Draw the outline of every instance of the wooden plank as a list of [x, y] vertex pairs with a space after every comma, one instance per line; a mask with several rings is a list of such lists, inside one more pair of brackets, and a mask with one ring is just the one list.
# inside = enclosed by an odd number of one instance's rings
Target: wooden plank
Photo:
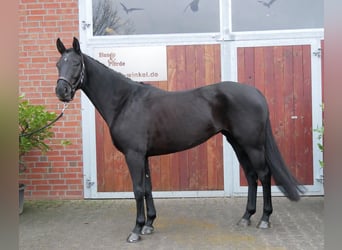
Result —
[[295, 148], [296, 170], [295, 174], [300, 182], [306, 181], [300, 176], [299, 177], [300, 170], [303, 166], [302, 156], [303, 152], [303, 142], [302, 144], [303, 136], [302, 132], [303, 128], [303, 123], [302, 119], [304, 115], [304, 111], [301, 104], [303, 93], [303, 61], [302, 46], [298, 45], [299, 46], [294, 46], [294, 101], [295, 115], [299, 118], [295, 120], [295, 142], [294, 146]]
[[237, 60], [238, 78], [238, 82], [244, 83], [245, 81], [246, 83], [245, 75], [246, 77], [245, 66], [245, 58], [244, 54], [245, 52], [245, 48], [237, 48]]
[[[171, 183], [171, 171], [173, 171], [172, 167], [170, 163], [170, 155], [164, 155], [160, 157], [161, 159], [161, 174], [160, 179], [161, 185], [159, 189], [155, 189], [153, 190], [168, 191], [172, 191], [173, 189]], [[152, 183], [153, 185], [154, 181], [152, 178]]]
[[103, 134], [103, 120], [99, 113], [96, 110], [95, 113], [96, 133], [96, 141], [97, 161], [97, 182], [98, 184], [97, 189], [101, 192], [105, 190], [104, 184], [105, 185], [104, 179], [105, 173], [104, 158], [103, 151], [104, 153]]
[[[237, 48], [237, 56], [238, 74], [238, 82], [243, 83], [247, 83], [248, 78], [245, 66], [246, 64], [245, 59], [246, 61], [245, 52], [245, 48]], [[239, 167], [239, 172], [240, 179], [239, 181], [241, 186], [246, 186], [248, 185], [247, 182], [243, 169], [240, 164]]]
[[[276, 89], [274, 77], [275, 72], [274, 71], [274, 47], [270, 46], [266, 46], [265, 48], [264, 46], [264, 59], [265, 71], [264, 94], [266, 98], [268, 105], [269, 108], [270, 120], [273, 132], [273, 134], [275, 130], [274, 128], [274, 124], [276, 124], [276, 111], [277, 113], [275, 102], [276, 104]], [[275, 135], [275, 137], [276, 141], [279, 146], [279, 141]]]
[[255, 65], [254, 54], [255, 48], [249, 47], [247, 48], [245, 48], [244, 57], [245, 57], [244, 61], [245, 67], [245, 83], [246, 83], [252, 86], [255, 86], [255, 74], [254, 69], [255, 71]]
[[270, 118], [272, 126], [273, 128], [274, 118], [274, 113], [276, 112], [275, 107], [275, 96], [274, 75], [274, 61], [273, 47], [264, 47], [264, 52], [265, 72], [265, 90], [264, 94], [267, 100], [269, 108], [270, 114]]
[[284, 124], [285, 128], [283, 142], [284, 146], [281, 151], [283, 155], [285, 161], [291, 172], [295, 174], [295, 166], [294, 153], [293, 146], [295, 142], [294, 137], [294, 126], [295, 120], [291, 118], [295, 115], [294, 106], [294, 82], [293, 77], [294, 73], [293, 56], [293, 50], [292, 46], [285, 46], [284, 49]]
[[264, 86], [265, 78], [265, 73], [264, 54], [264, 48], [262, 47], [256, 47], [254, 53], [254, 80], [254, 86], [258, 89], [263, 93], [265, 92], [265, 84]]
[[[219, 176], [223, 176], [223, 165], [222, 146], [216, 141], [220, 139], [222, 144], [222, 135], [217, 135], [207, 141], [205, 145], [206, 155], [206, 161], [202, 159], [206, 164], [206, 175], [203, 176], [203, 181], [207, 180], [203, 185], [202, 189], [205, 187], [210, 190], [218, 190], [223, 189], [223, 185], [220, 185]], [[209, 85], [216, 82], [221, 80], [217, 78], [221, 75], [220, 60], [220, 47], [217, 45], [209, 45], [205, 47], [205, 54], [206, 60], [205, 60], [207, 80], [206, 85]]]
[[[176, 83], [177, 79], [177, 52], [178, 54], [177, 47], [179, 46], [168, 46], [167, 52], [168, 64], [168, 90], [171, 91], [176, 91], [177, 89]], [[172, 169], [172, 171], [169, 171], [170, 175], [170, 181], [171, 189], [177, 191], [175, 190], [180, 190], [180, 174], [179, 176], [180, 171], [179, 169], [180, 167], [178, 157], [180, 156], [177, 154], [171, 154], [170, 157], [170, 166]]]
[[201, 86], [205, 85], [205, 64], [204, 59], [205, 55], [205, 50], [203, 46], [196, 46], [195, 56], [196, 70], [195, 75], [196, 83], [196, 87], [201, 87]]
[[221, 46], [217, 44], [218, 45], [212, 45], [214, 48], [214, 58], [215, 56], [214, 65], [214, 82], [220, 82], [222, 80], [221, 75]]
[[[213, 139], [214, 144], [215, 146], [215, 150], [209, 151], [208, 153], [216, 156], [211, 158], [212, 162], [210, 166], [213, 170], [213, 174], [215, 177], [215, 182], [209, 183], [208, 184], [208, 189], [213, 190], [223, 190], [224, 188], [224, 180], [223, 175], [224, 177], [223, 168], [224, 170], [223, 161], [223, 138], [222, 134], [217, 134]], [[221, 49], [220, 45], [213, 45], [215, 49], [214, 52], [215, 57], [214, 64], [214, 82], [220, 82], [221, 80]]]
[[[188, 75], [186, 71], [186, 65], [187, 67], [186, 58], [186, 47], [188, 46], [177, 46], [176, 64], [177, 66], [176, 83], [174, 83], [176, 87], [176, 90], [184, 90], [189, 89], [188, 82]], [[177, 155], [179, 168], [179, 176], [180, 190], [185, 190], [189, 185], [188, 153], [187, 151], [183, 151], [176, 154], [173, 154], [173, 156]]]
[[214, 46], [212, 45], [203, 45], [204, 49], [204, 57], [202, 60], [204, 61], [205, 69], [205, 76], [203, 86], [205, 85], [209, 85], [213, 83], [215, 78], [214, 76], [215, 70], [215, 65], [214, 60], [215, 62], [214, 54], [215, 56], [214, 50]]
[[[196, 147], [186, 151], [188, 159], [188, 163], [187, 170], [188, 168], [187, 177], [187, 184], [186, 190], [198, 190], [197, 187], [198, 187], [196, 171], [198, 170], [199, 160], [199, 154], [198, 147]], [[198, 45], [194, 46], [186, 46], [186, 73], [187, 77], [185, 78], [186, 84], [188, 89], [192, 89], [196, 87], [196, 71], [197, 65], [196, 50], [198, 47]], [[193, 184], [196, 183], [196, 185]]]
[[162, 188], [161, 179], [161, 160], [160, 156], [156, 156], [154, 157], [150, 157], [149, 160], [149, 164], [151, 179], [153, 182], [153, 187], [157, 190]]
[[283, 95], [284, 89], [284, 69], [283, 54], [283, 50], [281, 46], [276, 46], [273, 48], [274, 56], [273, 62], [274, 64], [274, 77], [273, 82], [274, 90], [274, 107], [276, 111], [273, 114], [273, 129], [274, 135], [276, 139], [279, 143], [278, 145], [281, 151], [287, 146], [281, 143], [284, 137], [284, 93]]

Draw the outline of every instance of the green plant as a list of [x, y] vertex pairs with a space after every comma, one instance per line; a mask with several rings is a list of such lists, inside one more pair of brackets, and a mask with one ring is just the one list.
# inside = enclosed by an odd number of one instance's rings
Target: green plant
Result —
[[[25, 170], [25, 165], [22, 160], [22, 156], [34, 149], [38, 149], [44, 154], [52, 148], [47, 144], [47, 140], [52, 138], [54, 134], [52, 130], [52, 126], [46, 126], [57, 118], [57, 114], [54, 112], [47, 112], [45, 106], [41, 105], [34, 105], [30, 104], [28, 100], [24, 100], [22, 95], [19, 98], [18, 112], [19, 134], [19, 171], [21, 172]], [[70, 144], [70, 142], [65, 140], [65, 141], [60, 142], [64, 145]]]
[[[317, 139], [320, 141], [317, 144], [318, 147], [321, 152], [323, 153], [324, 149], [323, 141], [324, 131], [324, 125], [323, 123], [321, 127], [318, 127], [312, 131], [316, 132], [318, 134]], [[321, 167], [324, 167], [324, 162], [323, 160], [319, 160], [319, 163]], [[322, 111], [324, 111], [324, 104], [321, 104]]]

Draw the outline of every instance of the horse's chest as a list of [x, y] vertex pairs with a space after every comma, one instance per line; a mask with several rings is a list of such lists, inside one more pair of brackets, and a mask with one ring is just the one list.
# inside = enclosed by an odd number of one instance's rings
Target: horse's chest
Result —
[[118, 150], [122, 152], [125, 152], [130, 149], [135, 150], [145, 150], [146, 146], [146, 129], [142, 127], [144, 126], [139, 126], [139, 123], [130, 122], [126, 120], [126, 121], [111, 127], [110, 131], [113, 143]]

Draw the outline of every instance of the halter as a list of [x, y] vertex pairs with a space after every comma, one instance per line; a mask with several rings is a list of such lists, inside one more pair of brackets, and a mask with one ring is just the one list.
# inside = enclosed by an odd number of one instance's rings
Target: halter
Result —
[[81, 68], [81, 72], [78, 80], [73, 84], [66, 78], [62, 76], [59, 77], [58, 80], [64, 80], [70, 87], [73, 93], [76, 92], [77, 89], [81, 88], [84, 82], [85, 72], [85, 66], [83, 56], [81, 52], [81, 63], [82, 61]]

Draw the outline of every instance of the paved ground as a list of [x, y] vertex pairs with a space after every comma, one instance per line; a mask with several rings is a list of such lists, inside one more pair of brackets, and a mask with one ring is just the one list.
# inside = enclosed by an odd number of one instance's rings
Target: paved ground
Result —
[[319, 249], [324, 249], [323, 205], [324, 201], [323, 197], [304, 198], [298, 203], [291, 202], [285, 198], [273, 198], [274, 212], [271, 218], [272, 229], [260, 230], [255, 227], [261, 215], [262, 198], [259, 198], [258, 210], [252, 221], [252, 225], [247, 228], [242, 228], [235, 225], [242, 215], [245, 206], [246, 198], [217, 198], [183, 199], [155, 199], [158, 216], [155, 222], [155, 233], [149, 236], [143, 236], [141, 242], [133, 244], [126, 243], [126, 238], [133, 226], [135, 219], [135, 200], [94, 200], [72, 201], [25, 201], [24, 213], [20, 216], [19, 239], [20, 249], [48, 250], [59, 249], [71, 250], [76, 249], [154, 249], [212, 249], [288, 249], [292, 250]]

